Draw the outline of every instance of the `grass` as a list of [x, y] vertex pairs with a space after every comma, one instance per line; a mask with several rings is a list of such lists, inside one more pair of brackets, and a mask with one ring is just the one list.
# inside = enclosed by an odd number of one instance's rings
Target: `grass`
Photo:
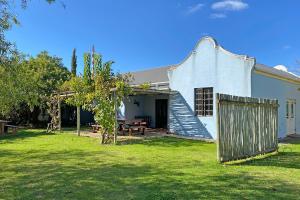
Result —
[[67, 131], [63, 133], [48, 135], [40, 130], [25, 130], [14, 136], [0, 137], [0, 199], [150, 199], [261, 199], [300, 199], [300, 143], [290, 144], [281, 149], [279, 154], [262, 159], [257, 159], [242, 163], [227, 165], [221, 165], [216, 162], [215, 144], [181, 139], [169, 138], [151, 139], [143, 141], [134, 141], [121, 145], [111, 145], [101, 146], [96, 138], [78, 137]]

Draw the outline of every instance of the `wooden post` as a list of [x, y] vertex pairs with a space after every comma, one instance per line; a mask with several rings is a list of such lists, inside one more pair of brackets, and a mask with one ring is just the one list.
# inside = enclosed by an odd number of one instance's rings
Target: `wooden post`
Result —
[[80, 106], [77, 106], [77, 133], [79, 137], [80, 135]]
[[0, 135], [4, 134], [4, 123], [0, 123]]
[[61, 105], [60, 94], [58, 97], [58, 130], [61, 131]]
[[216, 140], [217, 150], [217, 158], [218, 162], [221, 162], [220, 153], [220, 136], [219, 138], [220, 130], [220, 124], [219, 113], [220, 105], [219, 98], [220, 94], [218, 92], [216, 95], [216, 124], [217, 136]]
[[117, 114], [117, 101], [116, 92], [114, 92], [113, 95], [114, 105], [115, 119], [114, 134], [114, 144], [117, 144], [117, 139], [118, 129]]

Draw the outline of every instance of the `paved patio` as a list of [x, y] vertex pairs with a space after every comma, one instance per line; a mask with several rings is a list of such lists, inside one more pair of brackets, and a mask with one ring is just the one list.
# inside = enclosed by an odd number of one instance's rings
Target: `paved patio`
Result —
[[[197, 137], [190, 137], [178, 135], [170, 133], [165, 129], [159, 129], [147, 128], [144, 135], [138, 132], [133, 132], [135, 133], [131, 136], [128, 135], [128, 132], [126, 135], [122, 135], [122, 132], [119, 133], [118, 137], [118, 141], [122, 142], [132, 140], [143, 140], [151, 138], [169, 137], [173, 137], [183, 139], [197, 140], [201, 141], [210, 142], [215, 142], [214, 140], [210, 139], [201, 138]], [[94, 133], [90, 130], [82, 130], [81, 132], [81, 136], [87, 137], [100, 138], [100, 134], [98, 133]], [[75, 131], [74, 134], [77, 134]]]

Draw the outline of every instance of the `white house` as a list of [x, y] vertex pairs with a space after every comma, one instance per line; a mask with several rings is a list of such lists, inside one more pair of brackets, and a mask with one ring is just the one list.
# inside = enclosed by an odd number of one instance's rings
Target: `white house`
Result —
[[281, 66], [274, 68], [268, 67], [264, 65], [256, 63], [255, 58], [232, 53], [224, 49], [212, 37], [204, 37], [197, 44], [193, 51], [179, 64], [142, 71], [132, 73], [134, 77], [133, 85], [138, 85], [147, 82], [151, 83], [152, 93], [137, 93], [124, 101], [125, 109], [125, 119], [132, 119], [142, 117], [147, 117], [151, 119], [150, 123], [152, 127], [165, 128], [176, 134], [187, 136], [215, 139], [216, 135], [216, 109], [215, 94], [220, 93], [246, 97], [259, 97], [279, 100], [279, 137], [284, 137], [290, 134], [300, 133], [300, 77], [287, 71], [285, 67]]

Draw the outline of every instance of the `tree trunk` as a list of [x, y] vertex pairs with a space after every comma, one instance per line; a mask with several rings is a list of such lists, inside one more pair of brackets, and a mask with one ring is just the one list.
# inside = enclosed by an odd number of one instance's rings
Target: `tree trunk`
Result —
[[100, 144], [104, 144], [105, 138], [105, 134], [103, 133], [101, 133], [100, 142]]

